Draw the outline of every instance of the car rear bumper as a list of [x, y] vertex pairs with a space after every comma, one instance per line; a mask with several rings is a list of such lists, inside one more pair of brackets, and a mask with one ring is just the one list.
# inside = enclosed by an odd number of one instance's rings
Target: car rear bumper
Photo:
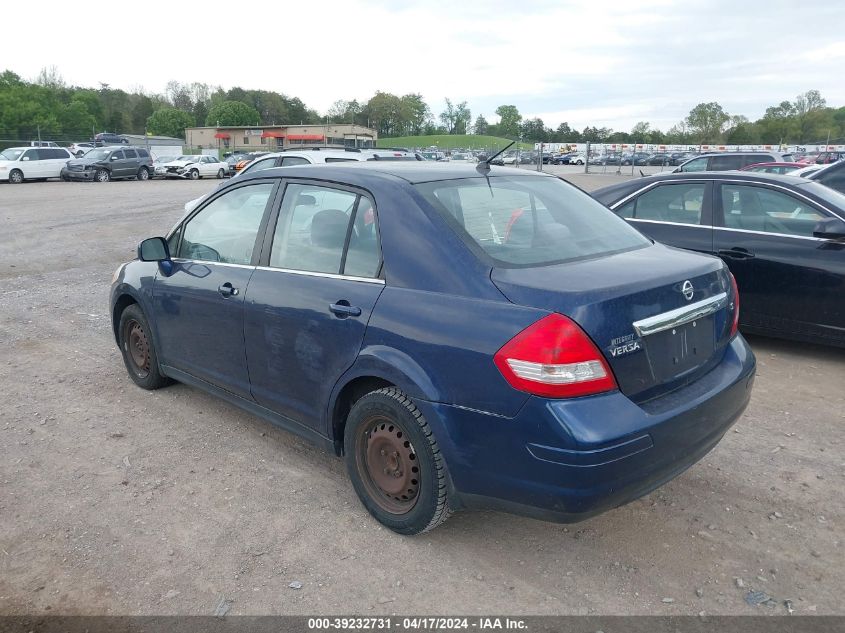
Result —
[[682, 473], [713, 449], [748, 404], [755, 373], [756, 360], [744, 339], [738, 335], [727, 347], [722, 361], [710, 372], [692, 383], [663, 397], [638, 406], [619, 391], [565, 401], [531, 397], [515, 418], [506, 418], [454, 406], [430, 402], [418, 403], [432, 426], [446, 462], [457, 503], [464, 507], [502, 510], [552, 521], [575, 522], [637, 499]]

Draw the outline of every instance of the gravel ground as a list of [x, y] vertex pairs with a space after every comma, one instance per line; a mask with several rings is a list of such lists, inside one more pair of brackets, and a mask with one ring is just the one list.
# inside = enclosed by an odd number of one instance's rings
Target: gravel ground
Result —
[[[459, 513], [434, 532], [418, 537], [399, 537], [376, 524], [358, 503], [340, 460], [212, 397], [180, 384], [154, 393], [135, 388], [127, 377], [110, 331], [107, 302], [111, 274], [143, 237], [163, 233], [180, 217], [183, 203], [215, 187], [215, 182], [48, 183], [0, 186], [0, 390], [5, 395], [0, 414], [0, 614], [211, 614], [223, 603], [231, 614], [399, 613], [432, 614], [755, 614], [845, 614], [843, 555], [845, 352], [760, 338], [750, 339], [760, 364], [751, 406], [736, 426], [704, 461], [646, 498], [579, 524], [564, 526], [496, 513]], [[619, 177], [575, 174], [570, 178], [585, 189], [599, 187]], [[747, 603], [748, 597], [771, 600], [756, 607]]]

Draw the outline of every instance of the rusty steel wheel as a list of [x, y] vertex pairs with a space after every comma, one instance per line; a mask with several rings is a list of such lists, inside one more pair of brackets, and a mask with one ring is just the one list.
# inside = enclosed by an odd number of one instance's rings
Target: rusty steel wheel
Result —
[[145, 389], [156, 389], [171, 384], [171, 380], [160, 372], [157, 353], [146, 316], [137, 304], [131, 304], [121, 311], [118, 330], [119, 336], [118, 343], [130, 378], [139, 386]]
[[437, 527], [450, 516], [446, 466], [433, 433], [426, 419], [413, 401], [397, 388], [391, 386], [372, 391], [362, 396], [353, 404], [347, 417], [343, 438], [344, 453], [348, 472], [355, 491], [365, 507], [379, 522], [395, 532], [407, 535], [418, 534]]
[[404, 430], [394, 421], [382, 416], [374, 416], [358, 427], [357, 450], [356, 458], [363, 482], [374, 502], [385, 511], [397, 515], [403, 515], [413, 509], [417, 502], [419, 490], [419, 467], [415, 450]]
[[150, 365], [150, 348], [146, 333], [140, 323], [133, 319], [129, 319], [126, 323], [123, 337], [125, 349], [134, 366], [135, 373], [142, 379], [149, 375]]

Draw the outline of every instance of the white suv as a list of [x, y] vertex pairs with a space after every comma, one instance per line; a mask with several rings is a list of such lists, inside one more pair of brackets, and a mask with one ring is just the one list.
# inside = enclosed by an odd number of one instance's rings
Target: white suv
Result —
[[0, 181], [8, 181], [14, 184], [21, 183], [25, 180], [34, 180], [60, 177], [63, 168], [69, 160], [73, 158], [69, 151], [63, 148], [43, 147], [13, 147], [0, 152]]

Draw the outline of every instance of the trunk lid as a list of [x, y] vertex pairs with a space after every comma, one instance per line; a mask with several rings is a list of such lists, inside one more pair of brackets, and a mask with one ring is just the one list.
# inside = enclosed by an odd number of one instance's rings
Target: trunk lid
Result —
[[655, 398], [691, 382], [718, 363], [729, 339], [732, 316], [730, 278], [721, 260], [657, 244], [648, 247], [604, 257], [549, 266], [522, 268], [493, 268], [490, 278], [510, 302], [563, 314], [573, 320], [588, 334], [607, 360], [623, 393], [638, 402]]

